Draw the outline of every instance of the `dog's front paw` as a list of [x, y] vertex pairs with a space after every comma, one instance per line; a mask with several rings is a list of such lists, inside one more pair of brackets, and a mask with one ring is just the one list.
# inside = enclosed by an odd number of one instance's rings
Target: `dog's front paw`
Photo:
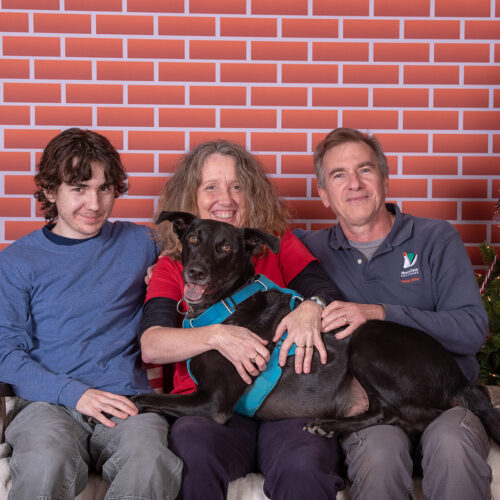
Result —
[[335, 431], [327, 428], [328, 420], [316, 420], [304, 425], [303, 430], [304, 430], [316, 435], [328, 438], [331, 438], [335, 436]]

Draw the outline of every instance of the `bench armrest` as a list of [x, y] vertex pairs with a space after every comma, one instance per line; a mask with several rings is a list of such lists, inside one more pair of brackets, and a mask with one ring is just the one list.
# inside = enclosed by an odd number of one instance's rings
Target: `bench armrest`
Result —
[[4, 443], [4, 434], [6, 426], [6, 403], [5, 398], [10, 397], [15, 395], [11, 385], [1, 382], [0, 383], [0, 443]]
[[495, 408], [500, 411], [500, 385], [496, 385], [498, 386], [486, 386], [487, 389], [492, 403]]

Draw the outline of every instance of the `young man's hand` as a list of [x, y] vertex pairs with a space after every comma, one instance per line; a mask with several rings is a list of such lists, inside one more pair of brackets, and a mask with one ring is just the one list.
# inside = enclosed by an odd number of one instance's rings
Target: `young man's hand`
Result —
[[108, 427], [114, 427], [116, 424], [104, 415], [119, 417], [117, 418], [125, 419], [130, 416], [138, 414], [138, 409], [127, 397], [91, 388], [84, 392], [76, 404], [76, 410], [85, 415], [90, 416], [104, 425]]

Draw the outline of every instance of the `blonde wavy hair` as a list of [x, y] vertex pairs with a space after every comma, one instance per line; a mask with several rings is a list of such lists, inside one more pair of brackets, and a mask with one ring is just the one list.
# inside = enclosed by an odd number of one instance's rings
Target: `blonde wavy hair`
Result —
[[[280, 237], [284, 234], [290, 215], [288, 209], [280, 199], [273, 186], [261, 167], [257, 159], [243, 147], [237, 144], [222, 140], [201, 143], [182, 158], [175, 172], [167, 181], [160, 195], [156, 217], [163, 211], [183, 211], [198, 215], [197, 204], [197, 191], [201, 182], [202, 168], [208, 157], [214, 154], [218, 154], [233, 157], [235, 166], [237, 178], [240, 184], [246, 203], [246, 212], [243, 222], [243, 226], [258, 228]], [[180, 244], [169, 223], [161, 223], [157, 228], [157, 236], [163, 251], [172, 258], [179, 260], [181, 251]]]

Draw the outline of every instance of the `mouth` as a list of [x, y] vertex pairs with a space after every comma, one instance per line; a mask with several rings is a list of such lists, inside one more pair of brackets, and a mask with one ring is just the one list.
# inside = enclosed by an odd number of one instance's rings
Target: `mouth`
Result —
[[202, 285], [197, 283], [191, 282], [186, 282], [184, 286], [184, 300], [191, 304], [196, 304], [200, 303], [203, 299], [213, 291], [214, 287], [207, 285]]
[[359, 196], [347, 198], [347, 202], [353, 203], [357, 203], [365, 201], [365, 200], [369, 197], [365, 195], [361, 195]]
[[100, 221], [101, 220], [101, 216], [98, 214], [93, 215], [89, 215], [79, 214], [82, 220], [87, 223], [90, 224], [96, 223]]
[[215, 218], [224, 220], [225, 219], [230, 219], [236, 216], [236, 210], [216, 210], [218, 211], [213, 211], [212, 213]]

